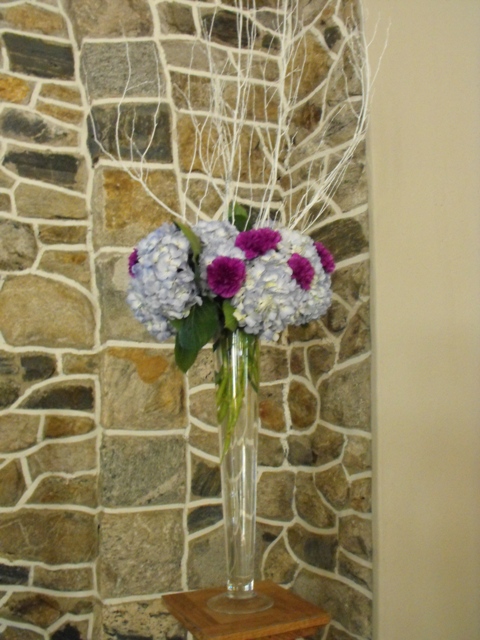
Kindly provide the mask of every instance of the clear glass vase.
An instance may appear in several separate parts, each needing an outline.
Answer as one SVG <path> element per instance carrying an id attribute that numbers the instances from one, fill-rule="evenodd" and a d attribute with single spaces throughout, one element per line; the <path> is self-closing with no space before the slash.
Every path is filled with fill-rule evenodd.
<path id="1" fill-rule="evenodd" d="M 232 332 L 226 330 L 215 345 L 216 363 L 216 398 L 220 445 L 223 506 L 224 512 L 227 572 L 227 586 L 226 591 L 210 599 L 207 604 L 211 609 L 223 613 L 251 613 L 267 609 L 274 603 L 270 598 L 254 591 L 256 484 L 258 425 L 259 342 L 257 338 L 238 329 Z"/>

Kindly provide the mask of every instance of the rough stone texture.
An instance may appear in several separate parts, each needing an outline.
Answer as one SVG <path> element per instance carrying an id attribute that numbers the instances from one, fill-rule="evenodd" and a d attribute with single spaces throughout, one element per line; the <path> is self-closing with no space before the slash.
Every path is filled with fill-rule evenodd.
<path id="1" fill-rule="evenodd" d="M 355 428 L 367 431 L 371 430 L 370 417 L 370 360 L 369 359 L 334 373 L 320 385 L 321 409 L 321 418 L 333 424 L 349 428 Z"/>
<path id="2" fill-rule="evenodd" d="M 192 497 L 206 498 L 219 497 L 221 494 L 221 487 L 220 470 L 218 466 L 196 457 L 192 456 L 192 474 L 191 489 Z"/>
<path id="3" fill-rule="evenodd" d="M 100 526 L 100 552 L 98 564 L 99 589 L 102 597 L 118 597 L 180 590 L 182 586 L 179 568 L 183 553 L 183 539 L 182 514 L 181 510 L 167 510 L 117 514 L 107 513 L 102 515 Z M 122 540 L 122 544 L 118 545 L 118 540 Z"/>
<path id="4" fill-rule="evenodd" d="M 47 443 L 28 457 L 28 461 L 32 480 L 47 471 L 69 473 L 74 473 L 80 471 L 88 471 L 96 468 L 96 440 L 94 437 L 77 442 L 61 442 Z"/>
<path id="5" fill-rule="evenodd" d="M 208 505 L 206 506 L 202 506 L 192 510 L 188 513 L 187 522 L 187 526 L 189 533 L 191 533 L 212 526 L 223 519 L 223 510 L 221 505 Z"/>
<path id="6" fill-rule="evenodd" d="M 5 631 L 4 631 L 2 636 L 2 640 L 43 640 L 44 636 L 37 633 L 33 631 L 27 630 L 23 628 L 13 627 L 6 627 Z"/>
<path id="7" fill-rule="evenodd" d="M 68 35 L 65 22 L 62 16 L 57 13 L 35 6 L 29 3 L 22 3 L 15 6 L 11 6 L 6 8 L 0 12 L 0 24 L 5 27 L 9 27 L 18 30 L 22 30 L 39 33 L 46 35 L 64 36 Z"/>
<path id="8" fill-rule="evenodd" d="M 371 521 L 357 516 L 346 516 L 340 519 L 339 532 L 339 543 L 345 550 L 366 560 L 372 560 L 372 525 Z"/>
<path id="9" fill-rule="evenodd" d="M 346 474 L 342 465 L 336 465 L 326 470 L 315 475 L 315 485 L 325 498 L 335 509 L 340 511 L 348 507 L 350 495 L 350 488 Z"/>
<path id="10" fill-rule="evenodd" d="M 187 570 L 189 589 L 198 589 L 212 587 L 224 583 L 226 572 L 226 563 L 224 549 L 224 530 L 220 527 L 190 542 Z"/>
<path id="11" fill-rule="evenodd" d="M 77 282 L 87 288 L 90 288 L 91 276 L 89 260 L 89 256 L 87 252 L 79 251 L 46 251 L 43 255 L 39 265 L 39 269 L 49 272 L 60 274 Z"/>
<path id="12" fill-rule="evenodd" d="M 47 245 L 54 244 L 85 244 L 86 240 L 86 227 L 80 226 L 65 226 L 43 225 L 39 225 L 39 238 L 42 243 Z"/>
<path id="13" fill-rule="evenodd" d="M 94 515 L 72 511 L 50 510 L 34 510 L 24 509 L 13 513 L 0 514 L 0 552 L 5 559 L 12 561 L 17 560 L 36 561 L 54 565 L 69 563 L 90 562 L 96 557 L 97 549 L 97 529 Z"/>
<path id="14" fill-rule="evenodd" d="M 289 521 L 293 516 L 292 504 L 295 480 L 295 476 L 293 472 L 285 471 L 279 472 L 263 472 L 259 480 L 257 487 L 257 513 L 259 517 L 269 519 L 283 521 Z"/>
<path id="15" fill-rule="evenodd" d="M 271 548 L 266 557 L 264 567 L 264 578 L 267 580 L 272 580 L 278 584 L 285 584 L 290 583 L 293 579 L 297 568 L 297 564 L 287 549 L 283 539 L 279 539 Z"/>
<path id="16" fill-rule="evenodd" d="M 186 427 L 184 378 L 174 363 L 172 355 L 164 350 L 158 351 L 135 348 L 111 348 L 106 349 L 103 355 L 101 369 L 102 397 L 102 424 L 104 428 L 123 429 L 160 430 Z"/>
<path id="17" fill-rule="evenodd" d="M 295 525 L 288 530 L 288 538 L 289 544 L 293 551 L 299 559 L 312 566 L 329 571 L 334 571 L 336 564 L 336 553 L 338 544 L 338 540 L 336 534 L 315 534 L 305 529 L 299 525 Z"/>
<path id="18" fill-rule="evenodd" d="M 32 392 L 25 401 L 22 402 L 20 406 L 31 409 L 68 409 L 91 412 L 94 408 L 94 388 L 92 383 L 88 382 L 74 381 L 54 383 L 44 386 Z"/>
<path id="19" fill-rule="evenodd" d="M 96 354 L 71 354 L 65 353 L 63 356 L 63 371 L 66 375 L 83 374 L 98 374 L 99 370 L 99 356 Z"/>
<path id="20" fill-rule="evenodd" d="M 47 628 L 62 617 L 66 612 L 74 616 L 77 615 L 87 614 L 92 611 L 92 601 L 87 599 L 56 597 L 46 594 L 26 591 L 12 594 L 0 610 L 0 615 L 11 620 L 15 620 L 24 621 L 42 628 Z M 62 638 L 56 632 L 50 637 L 54 640 Z"/>
<path id="21" fill-rule="evenodd" d="M 58 591 L 81 591 L 93 589 L 93 578 L 92 569 L 88 568 L 63 569 L 51 570 L 37 565 L 34 569 L 33 585 L 36 586 Z"/>
<path id="22" fill-rule="evenodd" d="M 320 321 L 313 321 L 305 325 L 295 326 L 288 327 L 288 340 L 290 344 L 296 342 L 305 342 L 318 339 L 326 338 L 327 336 L 325 330 Z"/>
<path id="23" fill-rule="evenodd" d="M 28 584 L 30 571 L 28 567 L 0 564 L 0 585 L 24 585 Z"/>
<path id="24" fill-rule="evenodd" d="M 183 503 L 185 499 L 186 474 L 185 467 L 185 443 L 183 438 L 173 436 L 157 437 L 126 437 L 106 436 L 103 441 L 101 456 L 101 501 L 106 507 L 139 506 L 162 504 Z"/>
<path id="25" fill-rule="evenodd" d="M 371 627 L 372 605 L 371 599 L 347 585 L 332 578 L 321 576 L 302 570 L 294 583 L 293 591 L 314 604 L 318 604 L 331 613 L 333 619 L 338 621 L 344 628 L 353 633 L 367 638 L 371 638 Z"/>
<path id="26" fill-rule="evenodd" d="M 6 168 L 21 177 L 62 186 L 66 188 L 78 191 L 84 191 L 86 184 L 86 169 L 84 159 L 72 154 L 25 150 L 12 148 L 5 155 L 3 162 Z"/>
<path id="27" fill-rule="evenodd" d="M 157 5 L 161 32 L 170 34 L 174 33 L 195 34 L 196 30 L 191 8 L 187 6 L 178 4 L 174 2 L 162 2 Z"/>
<path id="28" fill-rule="evenodd" d="M 147 3 L 143 0 L 106 0 L 99 6 L 96 0 L 82 0 L 81 4 L 74 0 L 64 0 L 64 5 L 68 15 L 72 21 L 77 42 L 81 44 L 83 38 L 134 37 L 151 35 L 153 27 L 151 14 Z"/>
<path id="29" fill-rule="evenodd" d="M 217 429 L 213 432 L 205 430 L 197 426 L 192 424 L 189 433 L 188 442 L 192 447 L 211 455 L 218 456 L 219 454 L 219 439 Z"/>
<path id="30" fill-rule="evenodd" d="M 43 478 L 35 490 L 28 500 L 28 504 L 64 504 L 79 505 L 94 508 L 98 505 L 97 490 L 97 479 L 93 476 L 88 476 L 73 478 L 66 478 L 55 476 Z"/>
<path id="31" fill-rule="evenodd" d="M 343 576 L 350 579 L 371 591 L 373 588 L 373 573 L 371 568 L 362 565 L 348 557 L 344 553 L 340 553 L 338 563 L 339 573 Z"/>
<path id="32" fill-rule="evenodd" d="M 317 417 L 318 403 L 316 396 L 302 383 L 294 379 L 290 384 L 288 396 L 288 404 L 293 428 L 298 429 L 305 429 L 313 425 Z"/>
<path id="33" fill-rule="evenodd" d="M 335 293 L 342 297 L 345 302 L 352 306 L 357 302 L 366 298 L 369 296 L 369 262 L 361 262 L 335 271 L 332 275 L 332 288 Z"/>
<path id="34" fill-rule="evenodd" d="M 312 235 L 315 241 L 321 242 L 328 247 L 334 257 L 336 262 L 338 262 L 362 253 L 368 249 L 368 240 L 364 232 L 361 222 L 354 218 L 343 218 L 324 226 Z"/>
<path id="35" fill-rule="evenodd" d="M 7 49 L 11 70 L 17 72 L 45 78 L 56 78 L 64 80 L 71 80 L 74 76 L 74 60 L 71 46 L 65 44 L 7 32 L 2 35 Z"/>
<path id="36" fill-rule="evenodd" d="M 320 377 L 331 370 L 335 364 L 336 354 L 335 348 L 333 344 L 323 344 L 317 345 L 310 346 L 307 350 L 307 360 L 310 373 L 314 382 L 316 383 Z"/>
<path id="37" fill-rule="evenodd" d="M 288 456 L 288 460 L 292 465 L 320 466 L 336 459 L 341 455 L 345 439 L 343 435 L 328 428 L 321 425 L 318 426 L 313 434 L 305 436 L 289 436 L 288 441 L 289 451 Z"/>
<path id="38" fill-rule="evenodd" d="M 167 610 L 161 598 L 143 601 L 114 604 L 105 604 L 102 609 L 102 615 L 103 631 L 102 636 L 97 640 L 134 640 L 161 639 L 180 640 L 186 637 L 186 631 L 181 625 Z"/>
<path id="39" fill-rule="evenodd" d="M 27 449 L 36 443 L 40 418 L 36 416 L 20 414 L 5 414 L 0 417 L 0 453 L 12 453 Z"/>
<path id="40" fill-rule="evenodd" d="M 0 100 L 16 104 L 24 104 L 29 101 L 33 87 L 30 83 L 23 79 L 3 73 L 0 73 Z"/>
<path id="41" fill-rule="evenodd" d="M 215 397 L 215 389 L 208 389 L 190 394 L 189 400 L 190 406 L 190 412 L 192 416 L 205 423 L 212 426 L 217 426 L 217 411 Z"/>
<path id="42" fill-rule="evenodd" d="M 258 451 L 257 464 L 261 466 L 279 467 L 283 464 L 285 457 L 285 452 L 284 447 L 280 439 L 263 434 L 259 434 L 258 445 Z"/>
<path id="43" fill-rule="evenodd" d="M 11 220 L 4 220 L 0 219 L 0 270 L 9 271 L 23 270 L 31 267 L 36 257 L 38 248 L 33 229 L 30 225 Z"/>
<path id="44" fill-rule="evenodd" d="M 53 124 L 38 114 L 18 109 L 4 110 L 0 117 L 0 132 L 4 137 L 22 142 L 27 142 L 35 144 L 44 144 L 54 146 L 74 146 L 78 144 L 78 134 L 74 131 Z"/>
<path id="45" fill-rule="evenodd" d="M 371 348 L 370 335 L 369 304 L 364 304 L 359 308 L 357 312 L 350 321 L 342 338 L 340 346 L 339 358 L 339 362 L 342 362 L 357 355 L 368 352 Z"/>
<path id="46" fill-rule="evenodd" d="M 292 348 L 290 352 L 290 370 L 293 375 L 306 376 L 304 348 Z"/>
<path id="47" fill-rule="evenodd" d="M 0 506 L 7 507 L 14 506 L 22 496 L 26 488 L 26 484 L 23 475 L 20 462 L 17 460 L 13 460 L 0 469 Z"/>
<path id="48" fill-rule="evenodd" d="M 83 110 L 76 108 L 70 108 L 47 102 L 39 100 L 37 104 L 37 110 L 38 112 L 51 117 L 61 122 L 79 126 L 83 124 L 84 118 Z"/>
<path id="49" fill-rule="evenodd" d="M 79 90 L 75 87 L 64 86 L 52 83 L 43 83 L 39 95 L 47 99 L 52 99 L 81 106 L 82 104 L 82 97 Z"/>
<path id="50" fill-rule="evenodd" d="M 296 480 L 295 502 L 297 513 L 304 521 L 313 526 L 323 529 L 334 527 L 336 522 L 335 513 L 324 502 L 315 487 L 313 475 L 308 473 L 298 472 Z"/>
<path id="51" fill-rule="evenodd" d="M 351 488 L 350 507 L 356 511 L 370 514 L 372 505 L 371 503 L 372 489 L 372 483 L 371 478 L 364 478 L 352 481 Z"/>
<path id="52" fill-rule="evenodd" d="M 20 358 L 20 364 L 23 381 L 36 382 L 49 379 L 57 373 L 57 367 L 55 357 L 48 354 L 36 354 L 35 353 L 22 355 Z"/>
<path id="53" fill-rule="evenodd" d="M 335 300 L 334 299 L 331 305 L 323 319 L 323 321 L 328 329 L 335 334 L 341 333 L 346 327 L 348 323 L 349 313 L 348 309 L 341 303 Z"/>
<path id="54" fill-rule="evenodd" d="M 359 473 L 365 471 L 370 470 L 372 465 L 371 454 L 371 440 L 359 436 L 348 436 L 343 458 L 343 463 L 349 474 Z"/>
<path id="55" fill-rule="evenodd" d="M 97 247 L 108 245 L 132 247 L 141 238 L 165 222 L 171 221 L 171 215 L 164 207 L 157 203 L 146 193 L 141 185 L 130 177 L 123 171 L 116 169 L 105 169 L 97 172 L 95 184 L 94 205 L 94 240 Z M 148 186 L 168 207 L 175 211 L 180 211 L 176 179 L 174 173 L 170 170 L 156 170 L 149 173 Z"/>
<path id="56" fill-rule="evenodd" d="M 288 358 L 287 353 L 285 350 L 274 347 L 261 345 L 260 366 L 260 378 L 261 382 L 270 382 L 280 380 L 288 376 Z"/>
<path id="57" fill-rule="evenodd" d="M 197 386 L 209 383 L 214 383 L 214 356 L 213 351 L 210 345 L 206 345 L 208 346 L 200 351 L 194 363 L 187 373 L 190 388 L 192 389 Z"/>
<path id="58" fill-rule="evenodd" d="M 348 211 L 367 203 L 368 191 L 365 152 L 363 145 L 360 145 L 355 152 L 352 162 L 347 169 L 344 177 L 334 196 L 334 200 L 343 211 Z M 362 251 L 366 250 L 363 247 Z"/>
<path id="59" fill-rule="evenodd" d="M 74 193 L 70 194 L 47 187 L 26 183 L 21 183 L 15 191 L 15 201 L 19 215 L 26 217 L 50 219 L 62 219 L 81 220 L 87 218 L 86 202 L 84 198 Z"/>
<path id="60" fill-rule="evenodd" d="M 93 419 L 86 417 L 70 416 L 52 415 L 47 417 L 46 415 L 44 427 L 44 438 L 59 438 L 79 435 L 83 435 L 92 431 L 95 427 L 95 423 Z"/>
<path id="61" fill-rule="evenodd" d="M 330 625 L 327 636 L 326 636 L 325 640 L 356 640 L 353 636 L 338 628 L 332 625 Z"/>
<path id="62" fill-rule="evenodd" d="M 286 421 L 283 397 L 284 389 L 284 385 L 273 385 L 271 386 L 261 386 L 259 396 L 259 415 L 262 427 L 271 431 L 278 432 L 282 432 L 286 431 Z"/>
<path id="63" fill-rule="evenodd" d="M 12 208 L 12 204 L 10 194 L 6 193 L 0 193 L 0 210 L 6 212 L 11 212 Z"/>

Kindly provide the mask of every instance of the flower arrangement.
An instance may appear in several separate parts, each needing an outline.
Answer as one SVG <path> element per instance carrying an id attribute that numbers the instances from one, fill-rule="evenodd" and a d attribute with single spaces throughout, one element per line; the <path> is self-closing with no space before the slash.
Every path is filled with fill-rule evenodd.
<path id="1" fill-rule="evenodd" d="M 194 362 L 201 348 L 212 338 L 215 342 L 225 330 L 234 331 L 238 328 L 249 336 L 276 341 L 287 326 L 305 324 L 323 315 L 331 303 L 331 274 L 335 267 L 331 254 L 322 244 L 297 231 L 274 225 L 254 228 L 245 209 L 235 204 L 231 221 L 202 221 L 191 227 L 179 222 L 164 224 L 141 240 L 129 258 L 130 286 L 126 299 L 135 316 L 157 340 L 162 341 L 175 335 L 175 359 L 181 370 L 186 372 Z"/>

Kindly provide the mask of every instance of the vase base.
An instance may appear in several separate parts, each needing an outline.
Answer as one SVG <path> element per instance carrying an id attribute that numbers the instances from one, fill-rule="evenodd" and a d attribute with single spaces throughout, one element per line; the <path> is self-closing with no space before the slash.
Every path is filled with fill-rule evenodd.
<path id="1" fill-rule="evenodd" d="M 247 614 L 264 611 L 273 606 L 273 599 L 266 595 L 253 591 L 241 595 L 226 591 L 211 598 L 207 602 L 207 606 L 212 610 L 219 613 L 230 614 Z"/>

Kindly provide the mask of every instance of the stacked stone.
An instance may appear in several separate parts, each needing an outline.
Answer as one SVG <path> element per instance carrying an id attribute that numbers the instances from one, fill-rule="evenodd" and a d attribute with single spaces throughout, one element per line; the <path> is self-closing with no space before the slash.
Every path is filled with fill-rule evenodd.
<path id="1" fill-rule="evenodd" d="M 174 365 L 172 343 L 156 344 L 132 316 L 125 302 L 128 254 L 141 237 L 172 217 L 169 210 L 212 215 L 222 204 L 202 173 L 187 181 L 187 169 L 199 170 L 186 106 L 201 110 L 208 102 L 208 66 L 198 47 L 200 21 L 212 11 L 211 4 L 194 0 L 84 0 L 14 0 L 0 3 L 0 24 L 4 48 L 0 77 L 2 152 L 0 190 L 0 636 L 6 640 L 174 639 L 186 633 L 161 605 L 161 593 L 223 584 L 225 565 L 211 350 L 205 348 L 186 377 Z M 333 278 L 334 304 L 324 320 L 290 331 L 280 344 L 262 346 L 257 546 L 257 578 L 270 578 L 325 606 L 335 619 L 322 635 L 327 640 L 361 640 L 371 637 L 371 563 L 368 269 L 368 240 L 364 149 L 360 149 L 314 236 L 331 248 L 339 267 Z M 304 14 L 314 25 L 308 46 L 310 61 L 302 83 L 302 103 L 295 120 L 297 140 L 307 137 L 318 121 L 318 105 L 310 99 L 342 37 L 330 8 L 316 24 L 315 17 L 326 2 L 306 3 Z M 221 15 L 211 26 L 220 52 L 239 40 L 226 0 Z M 147 185 L 160 199 L 156 203 L 127 171 L 135 167 L 130 135 L 133 125 L 136 144 L 148 167 Z M 265 113 L 264 88 L 249 109 L 258 121 L 276 121 L 275 100 Z M 329 143 L 334 149 L 353 134 L 349 121 L 330 134 Z M 259 77 L 275 80 L 276 65 L 259 70 Z M 249 158 L 260 183 L 263 159 Z M 256 0 L 266 17 L 275 0 Z M 183 102 L 193 59 L 190 104 Z M 275 48 L 259 34 L 258 48 Z M 350 1 L 337 8 L 340 21 Z"/>

